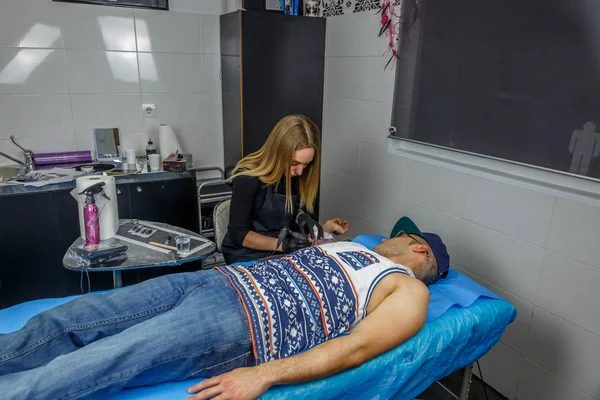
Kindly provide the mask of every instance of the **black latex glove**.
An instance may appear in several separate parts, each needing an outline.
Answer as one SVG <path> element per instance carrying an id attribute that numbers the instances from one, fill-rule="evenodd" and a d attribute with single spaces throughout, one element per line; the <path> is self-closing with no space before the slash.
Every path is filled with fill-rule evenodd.
<path id="1" fill-rule="evenodd" d="M 289 232 L 287 237 L 282 241 L 282 249 L 283 253 L 289 253 L 309 246 L 310 244 L 306 236 L 296 232 Z"/>
<path id="2" fill-rule="evenodd" d="M 310 235 L 313 240 L 322 239 L 324 235 L 323 229 L 321 225 L 313 219 L 306 213 L 300 210 L 296 218 L 296 222 L 299 227 L 301 233 L 305 235 Z"/>

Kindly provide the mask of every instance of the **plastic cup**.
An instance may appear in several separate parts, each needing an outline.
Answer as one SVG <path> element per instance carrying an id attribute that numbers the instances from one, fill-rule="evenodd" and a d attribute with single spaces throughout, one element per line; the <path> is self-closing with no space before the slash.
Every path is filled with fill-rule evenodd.
<path id="1" fill-rule="evenodd" d="M 186 256 L 190 251 L 191 240 L 190 236 L 184 235 L 179 236 L 175 237 L 176 246 L 178 255 L 181 256 Z"/>

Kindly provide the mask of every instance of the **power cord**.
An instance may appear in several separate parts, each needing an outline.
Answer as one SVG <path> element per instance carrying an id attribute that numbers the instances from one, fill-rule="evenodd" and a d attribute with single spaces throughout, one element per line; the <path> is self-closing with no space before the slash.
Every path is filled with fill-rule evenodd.
<path id="1" fill-rule="evenodd" d="M 479 360 L 477 360 L 477 365 L 480 377 L 484 391 L 485 399 L 488 400 L 489 400 L 487 392 L 486 386 L 482 373 L 480 365 Z"/>
<path id="2" fill-rule="evenodd" d="M 87 267 L 83 267 L 81 268 L 80 281 L 80 289 L 82 294 L 85 294 L 85 292 L 83 288 L 83 276 L 84 270 L 87 277 L 88 288 L 88 292 L 91 292 L 91 286 L 89 274 Z"/>

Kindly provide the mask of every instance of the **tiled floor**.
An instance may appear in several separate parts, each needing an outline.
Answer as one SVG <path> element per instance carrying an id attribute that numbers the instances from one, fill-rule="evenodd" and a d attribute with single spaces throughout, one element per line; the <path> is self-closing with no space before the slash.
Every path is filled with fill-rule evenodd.
<path id="1" fill-rule="evenodd" d="M 492 388 L 474 375 L 473 374 L 471 386 L 468 398 L 470 400 L 508 400 Z M 462 371 L 458 371 L 443 379 L 442 383 L 455 394 L 459 393 L 462 380 Z M 435 393 L 432 389 L 429 389 L 416 398 L 420 400 L 441 400 L 440 396 Z M 484 384 L 487 392 L 487 399 L 484 390 Z"/>

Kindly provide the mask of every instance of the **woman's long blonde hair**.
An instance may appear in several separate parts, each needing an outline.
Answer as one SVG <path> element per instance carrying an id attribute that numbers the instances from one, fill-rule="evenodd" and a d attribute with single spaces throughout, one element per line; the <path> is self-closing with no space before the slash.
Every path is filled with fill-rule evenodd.
<path id="1" fill-rule="evenodd" d="M 309 213 L 313 213 L 318 190 L 320 167 L 320 137 L 319 130 L 315 123 L 306 116 L 296 114 L 285 116 L 275 126 L 261 149 L 243 158 L 235 167 L 231 179 L 241 175 L 258 177 L 262 182 L 269 185 L 278 183 L 284 176 L 286 187 L 286 209 L 289 213 L 293 209 L 292 198 L 291 171 L 293 157 L 296 151 L 312 147 L 315 153 L 312 163 L 307 165 L 299 179 L 300 201 L 300 206 L 305 208 Z"/>

